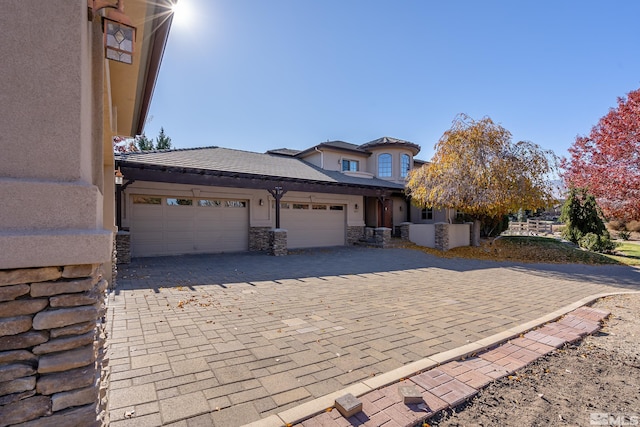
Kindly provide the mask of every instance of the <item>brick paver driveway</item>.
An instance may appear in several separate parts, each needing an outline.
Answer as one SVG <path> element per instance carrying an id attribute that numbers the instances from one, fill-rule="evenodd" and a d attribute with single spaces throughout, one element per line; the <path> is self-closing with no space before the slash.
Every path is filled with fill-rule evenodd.
<path id="1" fill-rule="evenodd" d="M 109 404 L 112 426 L 196 425 L 239 426 L 414 361 L 494 334 L 539 317 L 594 293 L 640 289 L 640 270 L 619 266 L 535 265 L 442 259 L 407 249 L 373 249 L 348 247 L 295 252 L 283 258 L 252 253 L 138 259 L 120 271 L 117 290 L 109 297 L 108 317 L 110 329 L 108 357 L 111 370 Z"/>

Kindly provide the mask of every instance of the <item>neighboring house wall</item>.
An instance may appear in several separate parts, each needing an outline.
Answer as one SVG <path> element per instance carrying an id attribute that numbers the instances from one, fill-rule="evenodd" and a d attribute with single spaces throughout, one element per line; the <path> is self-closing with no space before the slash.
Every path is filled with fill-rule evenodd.
<path id="1" fill-rule="evenodd" d="M 432 218 L 422 219 L 422 213 L 423 209 L 412 205 L 410 206 L 411 212 L 411 222 L 417 224 L 425 224 L 441 222 L 449 222 L 449 217 L 453 218 L 451 210 L 443 209 L 432 209 Z"/>
<path id="2" fill-rule="evenodd" d="M 87 21 L 87 2 L 56 0 L 41 2 L 10 0 L 0 15 L 0 53 L 3 77 L 0 81 L 3 153 L 0 157 L 0 259 L 0 349 L 4 373 L 0 396 L 0 424 L 9 425 L 45 417 L 47 425 L 95 425 L 99 389 L 103 340 L 101 319 L 104 314 L 104 292 L 108 283 L 100 276 L 110 274 L 101 267 L 110 262 L 112 250 L 112 217 L 103 218 L 104 181 L 103 174 L 103 62 L 101 18 Z"/>

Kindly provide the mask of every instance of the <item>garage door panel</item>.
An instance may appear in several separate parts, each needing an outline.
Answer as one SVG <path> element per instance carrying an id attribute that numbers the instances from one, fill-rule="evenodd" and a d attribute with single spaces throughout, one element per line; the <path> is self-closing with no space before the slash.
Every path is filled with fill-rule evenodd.
<path id="1" fill-rule="evenodd" d="M 344 207 L 342 210 L 330 210 L 328 204 L 326 209 L 282 209 L 281 214 L 282 218 L 281 222 L 281 226 L 287 230 L 287 239 L 288 247 L 293 249 L 297 248 L 312 247 L 341 246 L 345 244 L 346 233 L 345 231 L 346 223 Z"/>
<path id="2" fill-rule="evenodd" d="M 196 199 L 189 205 L 166 205 L 166 197 L 162 197 L 162 204 L 134 204 L 131 225 L 132 256 L 150 256 L 195 253 L 211 253 L 241 251 L 248 250 L 248 234 L 249 222 L 248 205 L 246 201 L 228 203 L 224 200 L 214 206 L 199 206 Z M 157 199 L 157 196 L 140 196 L 142 200 Z"/>

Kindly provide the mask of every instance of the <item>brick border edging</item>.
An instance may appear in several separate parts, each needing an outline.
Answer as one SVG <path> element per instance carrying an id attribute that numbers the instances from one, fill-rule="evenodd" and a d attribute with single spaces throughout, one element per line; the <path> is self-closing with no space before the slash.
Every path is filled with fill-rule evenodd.
<path id="1" fill-rule="evenodd" d="M 491 336 L 408 364 L 394 370 L 354 384 L 350 386 L 249 424 L 243 427 L 280 427 L 296 424 L 316 416 L 346 422 L 338 425 L 353 425 L 336 411 L 326 412 L 333 407 L 337 398 L 349 393 L 357 397 L 363 397 L 364 402 L 379 410 L 373 416 L 388 410 L 396 417 L 404 416 L 395 405 L 399 403 L 410 411 L 412 405 L 407 405 L 393 401 L 380 392 L 382 388 L 406 384 L 420 387 L 426 404 L 434 411 L 426 412 L 423 408 L 417 409 L 421 417 L 414 420 L 412 425 L 431 417 L 440 411 L 459 404 L 476 394 L 478 390 L 494 380 L 507 375 L 567 343 L 576 341 L 600 328 L 600 322 L 610 314 L 599 310 L 582 307 L 604 297 L 623 294 L 635 294 L 640 292 L 629 291 L 601 293 L 588 296 L 546 315 Z M 572 314 L 581 309 L 590 312 L 600 312 L 596 330 L 589 332 L 593 326 L 593 313 Z M 570 320 L 551 323 L 563 316 L 573 316 Z M 471 355 L 472 359 L 457 361 Z M 516 337 L 515 343 L 507 342 Z M 474 374 L 478 372 L 488 378 Z M 387 401 L 377 402 L 382 399 Z"/>

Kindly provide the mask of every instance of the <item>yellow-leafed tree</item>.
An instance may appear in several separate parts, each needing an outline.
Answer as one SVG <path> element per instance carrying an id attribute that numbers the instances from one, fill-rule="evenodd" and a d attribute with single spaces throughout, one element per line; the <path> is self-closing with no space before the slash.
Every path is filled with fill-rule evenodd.
<path id="1" fill-rule="evenodd" d="M 445 132 L 436 145 L 434 158 L 421 168 L 410 171 L 406 186 L 414 204 L 421 207 L 449 208 L 461 211 L 474 219 L 474 245 L 478 244 L 480 224 L 483 219 L 499 217 L 523 209 L 536 209 L 549 206 L 554 203 L 553 188 L 550 177 L 556 171 L 557 159 L 553 152 L 528 141 L 512 142 L 510 132 L 487 117 L 477 121 L 461 113 L 455 119 L 451 128 Z"/>

